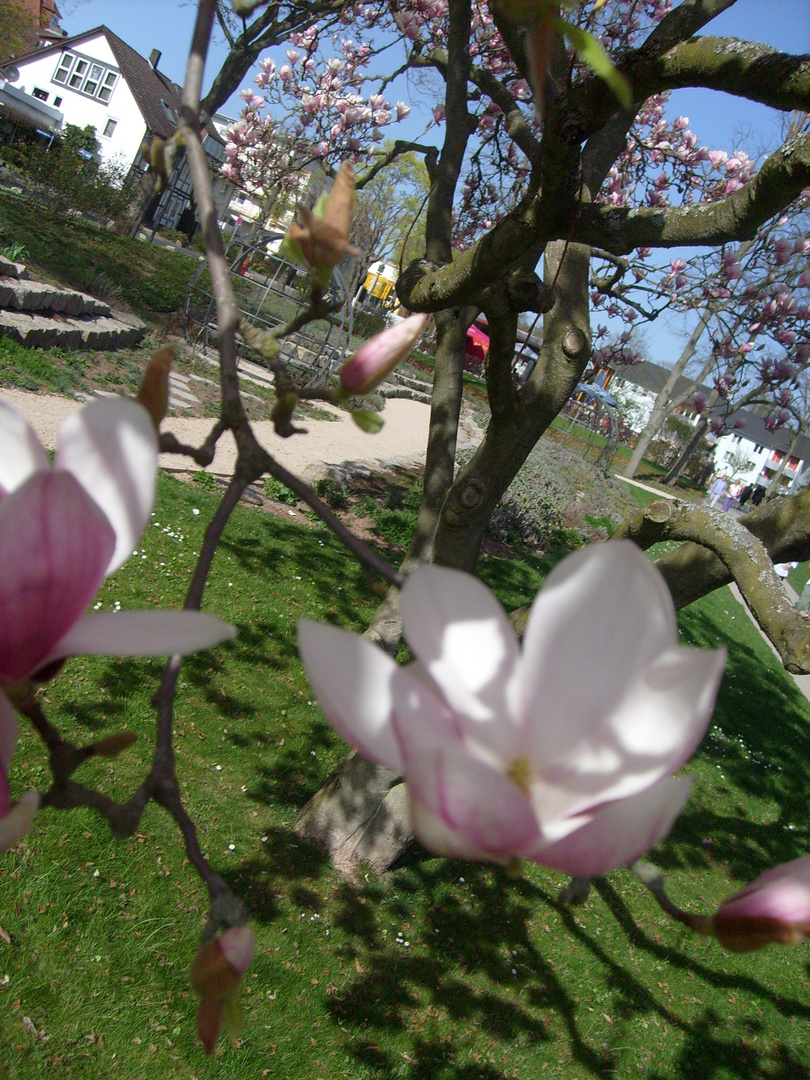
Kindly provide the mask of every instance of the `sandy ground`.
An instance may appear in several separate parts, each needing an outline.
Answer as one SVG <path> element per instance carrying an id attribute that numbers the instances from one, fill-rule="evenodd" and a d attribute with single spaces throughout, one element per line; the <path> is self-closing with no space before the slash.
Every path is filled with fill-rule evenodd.
<path id="1" fill-rule="evenodd" d="M 253 425 L 261 444 L 284 466 L 299 475 L 314 475 L 323 471 L 324 464 L 339 464 L 349 461 L 371 464 L 416 464 L 424 460 L 429 418 L 429 406 L 406 399 L 394 398 L 387 401 L 383 416 L 386 423 L 376 436 L 362 432 L 345 412 L 334 410 L 337 420 L 306 420 L 299 424 L 307 429 L 307 434 L 283 439 L 276 435 L 270 422 L 259 422 Z M 2 393 L 29 421 L 46 447 L 54 449 L 59 425 L 65 416 L 81 407 L 81 403 L 64 397 L 4 388 Z M 174 417 L 165 420 L 162 429 L 173 433 L 183 444 L 200 445 L 213 426 L 213 419 Z M 208 471 L 223 476 L 231 475 L 236 456 L 235 441 L 227 431 L 219 441 L 214 461 Z M 168 471 L 185 472 L 198 468 L 190 459 L 177 455 L 163 454 L 160 465 Z M 466 428 L 461 439 L 461 445 L 468 444 L 474 433 Z"/>

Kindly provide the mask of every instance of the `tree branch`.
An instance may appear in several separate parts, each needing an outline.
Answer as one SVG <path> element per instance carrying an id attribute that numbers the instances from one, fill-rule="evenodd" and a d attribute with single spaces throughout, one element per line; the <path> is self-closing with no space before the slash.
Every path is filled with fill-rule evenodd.
<path id="1" fill-rule="evenodd" d="M 794 674 L 810 674 L 810 628 L 793 606 L 773 569 L 773 563 L 764 544 L 741 523 L 717 510 L 695 504 L 663 501 L 653 503 L 617 530 L 613 537 L 631 539 L 644 550 L 661 541 L 687 541 L 699 544 L 710 551 L 719 559 L 736 582 L 745 601 L 763 631 L 777 650 L 786 669 Z"/>
<path id="2" fill-rule="evenodd" d="M 757 175 L 741 189 L 713 203 L 701 203 L 685 207 L 626 209 L 591 203 L 582 207 L 572 235 L 577 242 L 596 245 L 616 255 L 625 255 L 640 247 L 710 246 L 752 238 L 763 223 L 779 212 L 810 183 L 810 133 L 791 140 L 769 156 Z"/>

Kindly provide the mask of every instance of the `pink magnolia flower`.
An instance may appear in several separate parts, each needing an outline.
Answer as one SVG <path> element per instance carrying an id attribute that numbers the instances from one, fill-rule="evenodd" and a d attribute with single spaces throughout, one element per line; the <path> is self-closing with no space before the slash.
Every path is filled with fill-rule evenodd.
<path id="1" fill-rule="evenodd" d="M 314 690 L 329 721 L 361 754 L 402 774 L 407 781 L 413 829 L 427 848 L 442 855 L 509 864 L 522 857 L 580 876 L 594 876 L 629 863 L 666 835 L 689 795 L 691 780 L 671 775 L 691 756 L 706 731 L 724 662 L 724 652 L 679 648 L 674 608 L 663 578 L 631 542 L 596 545 L 569 556 L 553 570 L 533 606 L 521 650 L 508 619 L 494 596 L 475 577 L 435 566 L 420 566 L 407 580 L 401 595 L 402 624 L 417 663 L 404 669 L 370 643 L 337 628 L 306 621 L 299 623 L 299 650 Z"/>
<path id="2" fill-rule="evenodd" d="M 724 947 L 735 952 L 753 951 L 771 943 L 794 944 L 810 938 L 810 857 L 806 856 L 775 867 L 759 876 L 742 890 L 724 901 L 720 906 L 712 921 L 713 933 Z"/>
<path id="3" fill-rule="evenodd" d="M 423 314 L 417 314 L 404 319 L 376 335 L 368 341 L 345 363 L 340 372 L 340 385 L 348 394 L 361 396 L 367 394 L 381 383 L 418 341 L 424 329 L 427 317 Z"/>
<path id="4" fill-rule="evenodd" d="M 19 840 L 18 819 L 12 813 L 6 772 L 17 733 L 13 710 L 2 689 L 67 656 L 79 654 L 130 655 L 164 655 L 196 651 L 235 635 L 232 627 L 200 612 L 149 611 L 84 614 L 102 581 L 127 559 L 148 521 L 154 498 L 157 467 L 157 440 L 150 415 L 137 402 L 118 398 L 95 401 L 67 418 L 61 426 L 53 469 L 32 428 L 10 404 L 0 398 L 0 611 L 0 851 Z"/>
<path id="5" fill-rule="evenodd" d="M 245 1023 L 238 999 L 239 985 L 254 956 L 256 943 L 253 931 L 247 926 L 229 928 L 199 949 L 190 969 L 190 981 L 195 992 L 201 997 L 197 1020 L 197 1033 L 207 1054 L 212 1054 L 224 1022 L 227 1030 L 234 1037 L 239 1035 Z"/>

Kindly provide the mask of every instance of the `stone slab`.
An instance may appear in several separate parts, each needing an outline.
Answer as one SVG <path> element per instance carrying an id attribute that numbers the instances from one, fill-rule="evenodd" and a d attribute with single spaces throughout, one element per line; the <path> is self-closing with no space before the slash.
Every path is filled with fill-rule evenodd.
<path id="1" fill-rule="evenodd" d="M 0 278 L 0 309 L 6 309 L 36 312 L 53 312 L 71 316 L 90 315 L 109 315 L 111 310 L 109 305 L 86 294 L 71 290 L 66 290 L 35 281 L 22 281 L 9 278 Z"/>
<path id="2" fill-rule="evenodd" d="M 9 259 L 4 256 L 0 255 L 0 276 L 8 277 L 13 279 L 20 280 L 28 279 L 29 275 L 27 270 L 24 264 L 15 262 Z"/>
<path id="3" fill-rule="evenodd" d="M 139 343 L 145 333 L 145 327 L 127 325 L 112 317 L 100 316 L 77 318 L 66 316 L 53 316 L 21 311 L 0 310 L 0 335 L 8 336 L 26 346 L 44 348 L 56 346 L 69 349 L 112 350 L 131 347 Z"/>

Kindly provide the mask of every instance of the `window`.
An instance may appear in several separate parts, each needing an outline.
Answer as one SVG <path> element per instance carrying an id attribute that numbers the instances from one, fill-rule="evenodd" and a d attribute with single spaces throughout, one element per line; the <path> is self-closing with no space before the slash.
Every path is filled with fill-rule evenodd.
<path id="1" fill-rule="evenodd" d="M 77 92 L 104 102 L 108 102 L 118 79 L 118 73 L 101 64 L 69 52 L 63 52 L 53 78 L 54 82 L 64 85 Z"/>
<path id="2" fill-rule="evenodd" d="M 104 137 L 111 138 L 115 130 L 117 125 L 117 121 L 112 119 L 108 119 L 105 125 L 102 133 Z"/>
<path id="3" fill-rule="evenodd" d="M 57 109 L 61 106 L 62 102 L 62 97 L 58 96 L 54 98 L 54 105 Z"/>
<path id="4" fill-rule="evenodd" d="M 34 87 L 32 92 L 34 97 L 41 101 L 47 102 L 49 95 L 48 93 L 37 87 Z"/>

